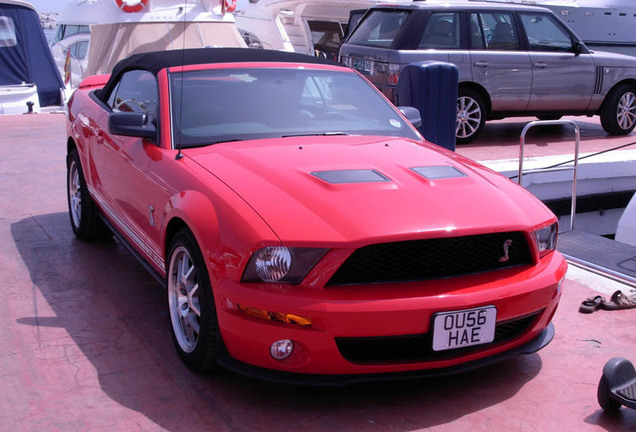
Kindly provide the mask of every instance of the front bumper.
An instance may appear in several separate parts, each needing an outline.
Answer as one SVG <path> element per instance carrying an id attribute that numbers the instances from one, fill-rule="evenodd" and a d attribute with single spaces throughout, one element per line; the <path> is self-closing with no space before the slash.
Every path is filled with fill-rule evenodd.
<path id="1" fill-rule="evenodd" d="M 219 365 L 231 371 L 248 377 L 282 384 L 321 387 L 343 387 L 349 385 L 372 382 L 381 382 L 433 378 L 446 376 L 465 372 L 499 362 L 511 357 L 518 355 L 535 353 L 549 344 L 553 338 L 555 333 L 554 325 L 550 323 L 539 335 L 525 344 L 499 354 L 475 361 L 439 369 L 425 370 L 420 370 L 404 372 L 368 374 L 363 375 L 357 374 L 330 375 L 293 373 L 262 368 L 243 363 L 227 355 L 221 356 L 218 361 Z"/>
<path id="2" fill-rule="evenodd" d="M 382 376 L 403 373 L 425 376 L 464 370 L 465 365 L 482 365 L 520 352 L 534 352 L 549 342 L 551 338 L 539 337 L 546 331 L 557 308 L 567 265 L 561 254 L 555 252 L 537 265 L 498 271 L 495 277 L 490 273 L 415 283 L 349 286 L 313 289 L 287 285 L 248 285 L 225 280 L 214 285 L 220 331 L 228 354 L 220 361 L 224 366 L 250 374 L 260 370 L 280 371 L 282 376 L 300 374 L 304 376 L 359 375 Z M 465 310 L 491 305 L 497 308 L 497 326 L 507 327 L 511 323 L 520 323 L 513 332 L 492 343 L 430 354 L 431 321 L 436 312 Z M 311 319 L 310 327 L 271 321 L 248 315 L 231 307 L 232 303 L 279 313 L 293 314 Z M 284 339 L 294 340 L 294 351 L 288 359 L 276 360 L 268 352 L 272 343 Z M 425 349 L 423 355 L 408 348 L 404 357 L 392 356 L 397 339 L 398 346 L 403 339 Z M 391 354 L 374 357 L 372 353 L 380 351 Z M 545 342 L 531 344 L 539 338 Z"/>

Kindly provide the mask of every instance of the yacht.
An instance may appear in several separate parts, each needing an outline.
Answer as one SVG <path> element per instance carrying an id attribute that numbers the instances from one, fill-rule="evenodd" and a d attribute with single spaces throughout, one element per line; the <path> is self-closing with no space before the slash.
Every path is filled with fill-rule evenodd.
<path id="1" fill-rule="evenodd" d="M 236 10 L 236 21 L 240 31 L 249 46 L 277 50 L 292 51 L 337 60 L 339 47 L 346 34 L 350 16 L 356 14 L 358 18 L 370 7 L 384 1 L 378 0 L 250 0 Z M 390 3 L 412 2 L 410 0 L 394 0 Z"/>
<path id="2" fill-rule="evenodd" d="M 51 55 L 37 12 L 31 4 L 20 0 L 2 0 L 0 4 L 0 114 L 19 114 L 40 112 L 41 107 L 60 106 L 62 102 L 62 91 L 64 87 L 62 80 Z"/>
<path id="3" fill-rule="evenodd" d="M 118 61 L 132 54 L 158 50 L 211 47 L 246 47 L 245 43 L 236 27 L 233 12 L 236 7 L 236 0 L 69 0 L 58 17 L 58 28 L 51 50 L 68 86 L 74 89 L 85 76 L 109 73 Z"/>

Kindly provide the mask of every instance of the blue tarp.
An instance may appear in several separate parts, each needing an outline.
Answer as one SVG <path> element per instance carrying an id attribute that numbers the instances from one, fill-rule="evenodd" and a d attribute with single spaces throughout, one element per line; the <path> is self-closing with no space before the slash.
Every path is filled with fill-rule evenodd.
<path id="1" fill-rule="evenodd" d="M 34 10 L 20 5 L 0 3 L 0 85 L 8 85 L 25 83 L 36 83 L 38 92 L 40 106 L 62 105 L 60 89 L 64 87 L 63 82 L 42 29 L 38 15 Z"/>

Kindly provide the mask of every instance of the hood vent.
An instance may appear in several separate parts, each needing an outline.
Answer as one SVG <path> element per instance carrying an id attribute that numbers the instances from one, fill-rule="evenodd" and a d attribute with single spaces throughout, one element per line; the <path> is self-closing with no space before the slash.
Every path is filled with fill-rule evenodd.
<path id="1" fill-rule="evenodd" d="M 336 170 L 312 172 L 310 174 L 328 183 L 333 184 L 361 183 L 378 182 L 388 182 L 392 180 L 375 170 L 363 169 L 361 170 Z"/>
<path id="2" fill-rule="evenodd" d="M 467 175 L 455 167 L 446 165 L 436 166 L 419 167 L 411 168 L 413 171 L 429 180 L 435 180 L 451 178 L 466 177 Z"/>

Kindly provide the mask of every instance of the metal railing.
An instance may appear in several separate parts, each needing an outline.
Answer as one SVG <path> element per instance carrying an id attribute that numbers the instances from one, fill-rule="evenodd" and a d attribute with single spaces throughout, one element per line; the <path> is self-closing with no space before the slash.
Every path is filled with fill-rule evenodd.
<path id="1" fill-rule="evenodd" d="M 525 171 L 525 174 L 531 174 L 552 172 L 561 171 L 573 171 L 572 193 L 571 204 L 570 231 L 574 230 L 574 223 L 576 212 L 576 192 L 578 168 L 580 133 L 578 125 L 574 121 L 568 120 L 551 120 L 547 121 L 534 121 L 527 124 L 522 131 L 520 139 L 519 167 L 518 172 L 518 184 L 522 186 L 522 178 L 524 173 L 523 168 L 526 135 L 529 129 L 536 126 L 565 125 L 569 125 L 573 126 L 575 134 L 575 145 L 573 165 L 563 166 L 558 166 L 528 170 Z"/>

